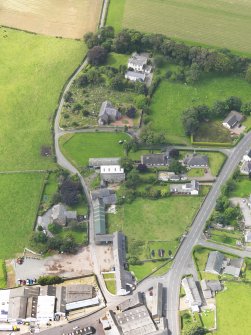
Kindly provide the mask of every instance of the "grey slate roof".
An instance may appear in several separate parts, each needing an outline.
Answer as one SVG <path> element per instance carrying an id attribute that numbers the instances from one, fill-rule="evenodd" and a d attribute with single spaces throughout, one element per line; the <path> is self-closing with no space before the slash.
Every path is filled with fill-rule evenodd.
<path id="1" fill-rule="evenodd" d="M 138 307 L 144 304 L 143 297 L 141 292 L 137 292 L 137 293 L 127 300 L 123 302 L 118 305 L 119 310 L 124 311 L 125 311 L 132 308 Z"/>
<path id="2" fill-rule="evenodd" d="M 146 165 L 155 166 L 162 166 L 167 164 L 167 162 L 166 155 L 163 153 L 159 153 L 161 154 L 150 154 L 142 155 L 141 158 L 141 163 Z"/>
<path id="3" fill-rule="evenodd" d="M 186 277 L 182 279 L 182 284 L 186 294 L 186 297 L 189 302 L 190 306 L 200 306 L 202 305 L 202 301 L 199 293 L 198 288 L 195 281 L 193 277 Z"/>
<path id="4" fill-rule="evenodd" d="M 189 167 L 207 167 L 208 165 L 208 156 L 204 155 L 195 154 L 191 155 L 188 155 L 184 160 L 184 164 L 188 166 Z"/>
<path id="5" fill-rule="evenodd" d="M 153 296 L 152 313 L 153 318 L 158 318 L 162 317 L 163 313 L 163 284 L 161 283 L 156 283 L 158 284 L 154 287 Z"/>
<path id="6" fill-rule="evenodd" d="M 228 115 L 223 122 L 223 123 L 227 123 L 228 124 L 230 128 L 234 127 L 237 123 L 242 121 L 243 119 L 243 115 L 240 113 L 236 111 L 231 111 Z"/>
<path id="7" fill-rule="evenodd" d="M 114 157 L 110 158 L 90 158 L 89 161 L 89 166 L 97 168 L 103 165 L 119 165 L 120 163 L 121 158 L 117 157 Z"/>
<path id="8" fill-rule="evenodd" d="M 140 55 L 135 52 L 135 53 L 132 54 L 132 58 L 131 56 L 128 61 L 128 66 L 130 62 L 132 64 L 135 66 L 142 66 L 142 67 L 147 64 L 147 57 L 142 55 Z"/>
<path id="9" fill-rule="evenodd" d="M 211 253 L 210 251 L 208 258 L 206 266 L 205 271 L 208 272 L 216 274 L 220 274 L 222 269 L 224 259 L 224 255 L 221 253 L 217 251 L 212 251 Z"/>
<path id="10" fill-rule="evenodd" d="M 93 200 L 94 216 L 94 221 L 95 235 L 100 234 L 106 234 L 105 214 L 105 207 L 103 203 L 103 202 L 98 199 L 94 201 Z"/>
<path id="11" fill-rule="evenodd" d="M 239 259 L 230 259 L 229 263 L 228 264 L 225 268 L 223 272 L 224 274 L 228 274 L 237 277 L 239 277 L 244 260 L 241 258 L 237 258 Z"/>
<path id="12" fill-rule="evenodd" d="M 95 190 L 91 192 L 92 200 L 101 199 L 105 205 L 111 205 L 116 204 L 117 197 L 114 191 L 107 188 L 101 188 L 96 190 Z"/>
<path id="13" fill-rule="evenodd" d="M 112 121 L 115 121 L 121 117 L 121 115 L 119 111 L 115 108 L 113 106 L 110 101 L 104 101 L 101 106 L 99 114 L 99 123 L 102 124 L 102 123 L 104 124 L 108 123 Z"/>
<path id="14" fill-rule="evenodd" d="M 209 280 L 207 281 L 207 285 L 211 290 L 213 292 L 218 292 L 222 290 L 222 286 L 219 280 Z"/>
<path id="15" fill-rule="evenodd" d="M 73 285 L 66 286 L 66 303 L 76 302 L 77 301 L 89 299 L 93 298 L 93 287 L 92 285 L 76 284 L 71 284 Z"/>
<path id="16" fill-rule="evenodd" d="M 126 78 L 131 77 L 135 78 L 135 79 L 143 82 L 144 81 L 146 76 L 145 75 L 144 73 L 141 73 L 133 71 L 127 71 L 125 75 Z"/>
<path id="17" fill-rule="evenodd" d="M 115 232 L 113 235 L 113 252 L 115 268 L 116 288 L 117 295 L 118 294 L 122 294 L 128 291 L 128 284 L 133 284 L 132 276 L 130 272 L 125 270 L 126 254 L 125 235 L 121 232 Z"/>

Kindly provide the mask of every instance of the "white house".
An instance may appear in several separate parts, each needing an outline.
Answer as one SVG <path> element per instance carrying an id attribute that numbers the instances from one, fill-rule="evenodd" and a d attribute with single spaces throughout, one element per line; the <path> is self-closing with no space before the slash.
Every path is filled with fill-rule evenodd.
<path id="1" fill-rule="evenodd" d="M 129 58 L 128 63 L 128 69 L 133 69 L 135 71 L 143 72 L 145 67 L 147 64 L 148 58 L 146 56 L 140 55 L 135 52 L 136 53 L 133 53 L 131 58 Z"/>
<path id="2" fill-rule="evenodd" d="M 107 173 L 111 174 L 124 173 L 124 169 L 119 165 L 104 165 L 100 167 L 100 173 L 103 174 Z"/>
<path id="3" fill-rule="evenodd" d="M 251 150 L 249 150 L 243 157 L 243 161 L 248 162 L 250 162 L 251 160 Z"/>

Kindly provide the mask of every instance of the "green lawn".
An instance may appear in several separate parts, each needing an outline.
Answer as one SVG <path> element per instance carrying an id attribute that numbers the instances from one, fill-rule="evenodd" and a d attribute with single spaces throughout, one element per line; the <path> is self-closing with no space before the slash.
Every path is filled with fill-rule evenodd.
<path id="1" fill-rule="evenodd" d="M 83 167 L 88 165 L 88 159 L 92 157 L 98 158 L 105 157 L 120 157 L 124 156 L 123 146 L 119 144 L 119 140 L 128 140 L 129 136 L 124 133 L 107 133 L 97 132 L 95 133 L 80 133 L 73 135 L 66 135 L 60 138 L 60 143 L 62 151 L 71 161 L 75 166 L 79 167 Z"/>
<path id="2" fill-rule="evenodd" d="M 113 294 L 116 294 L 116 281 L 115 276 L 112 272 L 112 274 L 107 273 L 109 274 L 103 274 L 104 279 L 105 281 L 106 287 L 109 292 Z"/>
<path id="3" fill-rule="evenodd" d="M 211 310 L 207 310 L 202 312 L 201 311 L 200 315 L 202 322 L 203 326 L 208 329 L 210 329 L 214 328 L 215 324 L 215 311 Z"/>
<path id="4" fill-rule="evenodd" d="M 126 0 L 110 0 L 109 3 L 109 8 L 107 17 L 106 21 L 106 25 L 109 26 L 113 26 L 116 32 L 120 31 L 122 27 L 122 23 L 124 11 L 125 3 Z"/>
<path id="5" fill-rule="evenodd" d="M 119 68 L 121 66 L 127 66 L 128 61 L 129 57 L 129 55 L 119 54 L 111 52 L 112 53 L 109 53 L 107 61 L 107 65 L 117 68 Z"/>
<path id="6" fill-rule="evenodd" d="M 6 282 L 6 270 L 5 261 L 1 259 L 0 260 L 0 289 L 3 288 L 5 288 L 7 283 Z"/>
<path id="7" fill-rule="evenodd" d="M 240 232 L 232 232 L 222 231 L 214 229 L 210 229 L 210 233 L 211 235 L 210 239 L 215 242 L 227 244 L 229 244 L 236 247 L 236 243 L 237 241 L 241 241 L 243 236 L 242 235 Z"/>
<path id="8" fill-rule="evenodd" d="M 137 281 L 140 281 L 150 274 L 158 269 L 163 263 L 162 261 L 156 261 L 152 262 L 145 262 L 144 264 L 140 265 L 130 265 L 129 270 L 133 272 L 136 277 Z"/>
<path id="9" fill-rule="evenodd" d="M 225 282 L 225 286 L 226 290 L 216 295 L 217 315 L 217 323 L 218 329 L 216 333 L 218 335 L 243 335 L 250 334 L 251 324 L 251 319 L 249 316 L 249 312 L 251 309 L 251 285 L 249 284 L 230 282 Z"/>
<path id="10" fill-rule="evenodd" d="M 249 197 L 249 196 L 251 192 L 251 180 L 248 179 L 248 177 L 243 177 L 236 183 L 236 187 L 234 191 L 233 192 L 232 191 L 230 196 L 233 197 L 243 197 L 241 198 Z"/>
<path id="11" fill-rule="evenodd" d="M 123 230 L 128 240 L 128 253 L 135 251 L 138 257 L 142 259 L 149 258 L 149 251 L 146 244 L 150 241 L 167 241 L 177 243 L 179 238 L 185 231 L 192 222 L 192 220 L 202 201 L 202 197 L 181 197 L 177 196 L 164 199 L 154 200 L 144 199 L 138 198 L 130 204 L 126 204 L 121 206 L 117 206 L 117 214 L 107 214 L 107 222 L 109 234 L 118 230 Z M 180 212 L 180 216 L 176 214 Z"/>
<path id="12" fill-rule="evenodd" d="M 204 174 L 204 169 L 202 168 L 192 168 L 194 169 L 190 169 L 187 174 L 188 177 L 200 177 L 204 176 L 205 172 Z"/>
<path id="13" fill-rule="evenodd" d="M 0 194 L 0 216 L 1 220 L 0 249 L 0 259 L 4 259 L 14 257 L 17 252 L 22 252 L 24 247 L 28 245 L 29 239 L 32 233 L 33 226 L 35 221 L 45 175 L 46 174 L 31 173 L 27 174 L 20 174 L 0 175 L 0 188 L 2 191 Z"/>
<path id="14" fill-rule="evenodd" d="M 165 132 L 168 140 L 173 143 L 187 144 L 189 142 L 189 138 L 185 136 L 181 118 L 183 111 L 189 107 L 204 104 L 211 106 L 215 100 L 221 100 L 232 95 L 238 96 L 245 101 L 249 100 L 251 92 L 251 87 L 247 82 L 240 78 L 233 76 L 223 77 L 209 76 L 197 84 L 192 86 L 174 82 L 163 80 L 157 90 L 153 97 L 151 107 L 152 112 L 151 116 L 154 128 Z M 222 131 L 224 132 L 224 127 Z"/>
<path id="15" fill-rule="evenodd" d="M 229 0 L 220 1 L 218 0 L 172 0 L 168 1 L 158 0 L 111 0 L 108 16 L 107 25 L 114 25 L 117 30 L 125 27 L 147 32 L 158 33 L 162 33 L 175 38 L 193 42 L 192 43 L 211 45 L 221 48 L 228 48 L 236 51 L 251 54 L 251 40 L 249 32 L 251 29 L 251 4 L 249 1 Z"/>
<path id="16" fill-rule="evenodd" d="M 60 92 L 67 79 L 84 57 L 86 48 L 83 42 L 67 39 L 61 39 L 31 34 L 15 30 L 4 28 L 0 28 L 0 47 L 1 51 L 0 56 L 0 122 L 1 126 L 0 141 L 1 145 L 0 150 L 0 161 L 1 171 L 10 170 L 39 169 L 46 169 L 56 166 L 51 158 L 42 157 L 40 153 L 42 145 L 52 146 L 52 137 L 50 129 L 52 124 L 52 117 L 56 107 Z M 2 37 L 7 34 L 6 38 Z"/>

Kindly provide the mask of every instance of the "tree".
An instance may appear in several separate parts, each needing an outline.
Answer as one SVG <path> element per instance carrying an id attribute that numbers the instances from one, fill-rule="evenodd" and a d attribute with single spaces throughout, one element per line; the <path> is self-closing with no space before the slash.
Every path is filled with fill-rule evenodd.
<path id="1" fill-rule="evenodd" d="M 138 163 L 137 170 L 142 173 L 143 173 L 147 171 L 148 169 L 146 165 L 147 164 L 144 164 L 140 163 L 139 165 Z"/>
<path id="2" fill-rule="evenodd" d="M 72 103 L 74 101 L 73 94 L 71 91 L 67 91 L 64 97 L 65 102 Z"/>
<path id="3" fill-rule="evenodd" d="M 126 183 L 125 184 L 127 188 L 131 188 L 135 189 L 140 183 L 140 179 L 138 171 L 135 169 L 134 169 L 130 171 L 127 175 Z"/>
<path id="4" fill-rule="evenodd" d="M 184 334 L 185 335 L 203 335 L 207 334 L 208 330 L 202 327 L 192 323 L 191 324 L 187 326 L 185 331 Z"/>
<path id="5" fill-rule="evenodd" d="M 216 203 L 216 207 L 214 208 L 218 211 L 223 212 L 230 206 L 230 202 L 227 196 L 225 196 L 221 195 L 217 200 Z"/>
<path id="6" fill-rule="evenodd" d="M 251 112 L 251 102 L 246 102 L 248 103 L 243 103 L 241 109 L 241 111 L 244 115 L 249 116 L 250 116 Z"/>
<path id="7" fill-rule="evenodd" d="M 80 199 L 80 188 L 81 190 L 80 184 L 79 182 L 75 182 L 73 181 L 69 178 L 68 178 L 63 181 L 61 186 L 60 189 L 60 193 L 61 201 L 67 205 L 72 206 L 78 204 Z"/>
<path id="8" fill-rule="evenodd" d="M 61 244 L 60 249 L 61 252 L 70 253 L 75 253 L 77 249 L 77 244 L 74 238 L 71 234 L 67 234 L 69 235 L 64 239 L 63 239 Z"/>
<path id="9" fill-rule="evenodd" d="M 125 157 L 121 159 L 121 167 L 124 168 L 124 169 L 126 173 L 130 172 L 133 168 L 133 160 L 130 159 L 126 157 Z"/>
<path id="10" fill-rule="evenodd" d="M 212 109 L 213 114 L 216 118 L 219 117 L 225 117 L 226 115 L 229 111 L 229 107 L 226 101 L 216 101 L 213 106 Z"/>
<path id="11" fill-rule="evenodd" d="M 48 239 L 48 238 L 44 232 L 42 231 L 37 231 L 39 232 L 35 232 L 33 236 L 33 238 L 36 243 L 46 243 Z"/>
<path id="12" fill-rule="evenodd" d="M 131 106 L 131 107 L 127 109 L 126 114 L 128 117 L 133 119 L 133 117 L 134 119 L 136 115 L 136 111 L 135 107 Z"/>
<path id="13" fill-rule="evenodd" d="M 77 81 L 79 86 L 82 87 L 84 87 L 88 85 L 89 83 L 88 78 L 86 74 L 84 74 L 80 76 Z"/>
<path id="14" fill-rule="evenodd" d="M 183 124 L 185 131 L 186 134 L 189 135 L 195 134 L 199 128 L 199 123 L 198 119 L 193 116 L 189 116 L 183 115 Z"/>
<path id="15" fill-rule="evenodd" d="M 161 55 L 156 55 L 154 58 L 154 64 L 156 68 L 160 68 L 164 65 L 165 61 L 165 57 Z"/>
<path id="16" fill-rule="evenodd" d="M 185 172 L 186 170 L 186 168 L 177 160 L 173 159 L 170 163 L 168 169 L 170 172 L 174 172 L 176 174 L 180 174 Z"/>
<path id="17" fill-rule="evenodd" d="M 228 109 L 231 110 L 239 111 L 241 110 L 242 102 L 240 98 L 235 96 L 232 96 L 226 99 L 226 104 L 228 105 Z"/>
<path id="18" fill-rule="evenodd" d="M 202 72 L 199 65 L 197 63 L 193 63 L 190 68 L 185 74 L 187 83 L 192 84 L 198 82 L 201 76 Z"/>
<path id="19" fill-rule="evenodd" d="M 169 155 L 170 158 L 177 159 L 179 158 L 179 150 L 175 149 L 171 149 L 173 150 L 170 150 Z"/>
<path id="20" fill-rule="evenodd" d="M 123 75 L 119 73 L 119 74 L 113 76 L 110 80 L 110 87 L 114 90 L 120 91 L 124 91 L 126 87 L 126 80 L 125 82 L 124 77 Z"/>
<path id="21" fill-rule="evenodd" d="M 101 46 L 95 46 L 89 50 L 87 55 L 88 61 L 91 65 L 96 66 L 100 65 L 105 63 L 107 58 L 107 50 Z"/>
<path id="22" fill-rule="evenodd" d="M 251 65 L 248 66 L 250 67 L 248 67 L 245 75 L 245 79 L 250 83 L 251 83 Z"/>

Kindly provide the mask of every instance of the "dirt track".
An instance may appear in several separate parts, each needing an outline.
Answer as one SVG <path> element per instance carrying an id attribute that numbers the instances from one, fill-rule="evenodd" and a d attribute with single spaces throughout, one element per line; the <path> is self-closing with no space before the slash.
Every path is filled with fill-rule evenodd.
<path id="1" fill-rule="evenodd" d="M 102 0 L 0 0 L 0 24 L 3 25 L 30 31 L 46 35 L 55 36 L 61 36 L 67 38 L 82 38 L 86 32 L 95 30 L 97 26 L 102 4 Z"/>

